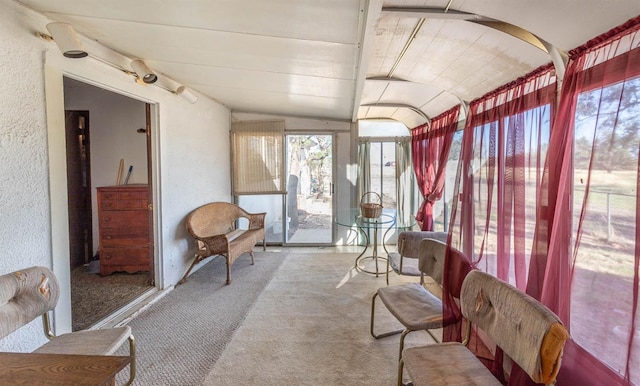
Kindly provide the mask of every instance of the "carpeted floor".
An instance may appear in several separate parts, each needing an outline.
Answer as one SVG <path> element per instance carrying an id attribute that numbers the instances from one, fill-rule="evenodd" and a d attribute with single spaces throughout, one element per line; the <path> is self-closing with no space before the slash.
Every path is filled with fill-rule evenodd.
<path id="1" fill-rule="evenodd" d="M 88 267 L 82 266 L 71 271 L 72 331 L 82 330 L 103 319 L 110 314 L 151 288 L 149 273 L 143 272 L 132 274 L 120 272 L 102 277 Z"/>
<path id="2" fill-rule="evenodd" d="M 286 249 L 256 252 L 256 264 L 251 267 L 249 256 L 243 256 L 233 265 L 231 285 L 225 286 L 225 261 L 219 258 L 209 263 L 129 323 L 137 340 L 137 375 L 134 385 L 175 386 L 206 385 L 210 386 L 239 385 L 283 386 L 294 385 L 396 385 L 399 335 L 376 340 L 369 333 L 371 298 L 379 286 L 386 285 L 384 275 L 379 277 L 354 271 L 353 264 L 356 253 L 335 253 L 322 248 L 308 248 L 309 253 Z M 400 325 L 379 302 L 376 319 L 377 332 L 397 329 Z M 406 345 L 432 343 L 425 332 L 414 332 L 407 337 Z M 392 274 L 391 284 L 417 280 Z M 129 376 L 126 368 L 117 377 L 117 384 L 123 384 Z M 122 348 L 115 354 L 126 355 L 128 349 Z"/>
<path id="3" fill-rule="evenodd" d="M 203 383 L 209 386 L 244 385 L 278 386 L 285 385 L 394 385 L 397 381 L 397 366 L 399 343 L 399 335 L 376 340 L 369 333 L 371 299 L 378 287 L 385 285 L 385 276 L 377 277 L 352 270 L 355 254 L 290 254 L 260 297 Z M 382 332 L 401 327 L 380 302 L 376 308 L 376 332 Z M 415 332 L 407 335 L 406 346 L 434 343 L 425 332 Z M 392 285 L 405 281 L 416 281 L 416 278 L 400 277 L 392 273 Z"/>
<path id="4" fill-rule="evenodd" d="M 283 253 L 255 251 L 255 265 L 250 265 L 250 258 L 247 254 L 239 258 L 232 267 L 232 283 L 225 286 L 226 274 L 225 262 L 223 258 L 216 258 L 190 276 L 184 284 L 180 285 L 129 323 L 137 342 L 137 373 L 134 385 L 172 385 L 179 386 L 200 385 L 219 357 L 257 299 L 280 266 L 285 257 Z M 118 374 L 116 384 L 123 384 L 128 378 L 128 368 Z M 129 349 L 121 348 L 116 355 L 126 355 Z"/>

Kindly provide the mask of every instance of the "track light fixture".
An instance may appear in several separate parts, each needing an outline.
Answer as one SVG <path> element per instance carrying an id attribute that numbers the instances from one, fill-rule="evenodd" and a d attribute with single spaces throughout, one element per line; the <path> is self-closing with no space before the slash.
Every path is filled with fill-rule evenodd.
<path id="1" fill-rule="evenodd" d="M 59 22 L 53 22 L 46 25 L 46 27 L 55 42 L 65 57 L 72 58 L 82 58 L 88 56 L 78 35 L 70 24 Z"/>
<path id="2" fill-rule="evenodd" d="M 175 94 L 179 95 L 189 102 L 189 103 L 194 104 L 198 99 L 198 97 L 192 92 L 184 86 L 180 86 L 176 89 Z"/>
<path id="3" fill-rule="evenodd" d="M 131 63 L 131 67 L 140 79 L 145 83 L 150 84 L 155 83 L 158 79 L 157 75 L 141 60 L 133 60 Z"/>

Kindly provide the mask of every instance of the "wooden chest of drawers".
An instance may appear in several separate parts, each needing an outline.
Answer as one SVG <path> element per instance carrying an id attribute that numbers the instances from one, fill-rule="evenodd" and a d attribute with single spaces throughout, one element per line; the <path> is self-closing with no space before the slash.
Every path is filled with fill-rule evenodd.
<path id="1" fill-rule="evenodd" d="M 150 213 L 148 207 L 148 185 L 120 185 L 97 188 L 99 235 L 100 274 L 104 276 L 117 271 L 123 271 L 131 273 L 150 270 L 151 243 L 149 221 Z"/>

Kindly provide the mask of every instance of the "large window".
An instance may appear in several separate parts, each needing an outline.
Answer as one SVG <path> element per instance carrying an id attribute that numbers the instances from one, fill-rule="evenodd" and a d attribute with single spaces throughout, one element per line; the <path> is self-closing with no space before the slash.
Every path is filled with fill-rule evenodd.
<path id="1" fill-rule="evenodd" d="M 445 178 L 442 199 L 435 202 L 433 207 L 434 231 L 448 231 L 450 215 L 454 197 L 454 190 L 456 181 L 462 143 L 463 130 L 459 130 L 454 135 L 446 166 Z"/>
<path id="2" fill-rule="evenodd" d="M 550 131 L 550 105 L 546 104 L 517 114 L 505 117 L 474 128 L 472 156 L 470 166 L 473 177 L 474 253 L 481 261 L 481 269 L 514 284 L 519 281 L 520 288 L 525 288 L 529 258 L 531 254 L 536 218 L 536 203 L 543 170 L 542 167 L 548 147 Z M 519 254 L 520 258 L 516 259 L 514 254 Z M 500 263 L 497 256 L 501 256 Z"/>
<path id="3" fill-rule="evenodd" d="M 558 384 L 620 385 L 640 384 L 640 207 L 640 18 L 636 18 L 572 51 L 564 76 L 559 104 L 555 103 L 556 87 L 554 69 L 547 65 L 471 103 L 463 138 L 460 181 L 460 204 L 453 204 L 452 245 L 463 249 L 477 267 L 513 283 L 552 309 L 568 328 L 572 339 L 565 343 L 562 367 L 558 375 Z M 460 335 L 451 334 L 447 326 L 445 339 L 456 339 Z M 449 303 L 450 312 L 455 313 L 455 304 Z"/>
<path id="4" fill-rule="evenodd" d="M 398 215 L 398 224 L 409 224 L 408 216 L 413 216 L 417 209 L 417 189 L 411 164 L 411 152 L 409 131 L 404 124 L 393 121 L 360 121 L 359 126 L 359 143 L 358 167 L 359 173 L 358 182 L 360 195 L 370 191 L 379 194 L 384 208 L 396 210 Z M 390 233 L 388 238 L 392 239 L 394 235 Z"/>
<path id="5" fill-rule="evenodd" d="M 395 170 L 396 163 L 395 142 L 370 142 L 370 187 L 371 191 L 381 194 L 383 208 L 397 209 L 396 175 Z"/>
<path id="6" fill-rule="evenodd" d="M 575 117 L 575 128 L 573 184 L 573 229 L 580 241 L 576 244 L 571 300 L 571 334 L 576 343 L 617 371 L 623 372 L 626 365 L 626 355 L 619 355 L 626 352 L 632 329 L 630 316 L 634 312 L 632 296 L 634 289 L 634 274 L 638 268 L 635 264 L 636 223 L 637 219 L 638 151 L 640 144 L 640 77 L 582 93 L 578 96 Z M 640 369 L 640 355 L 632 359 L 632 368 Z"/>

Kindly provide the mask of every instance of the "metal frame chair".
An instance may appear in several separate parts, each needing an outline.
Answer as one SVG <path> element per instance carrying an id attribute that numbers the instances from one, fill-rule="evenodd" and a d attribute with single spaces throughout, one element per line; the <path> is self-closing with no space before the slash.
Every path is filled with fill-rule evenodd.
<path id="1" fill-rule="evenodd" d="M 420 241 L 423 239 L 434 239 L 446 243 L 448 235 L 446 232 L 418 231 L 403 231 L 398 235 L 397 242 L 397 251 L 388 253 L 386 276 L 386 283 L 389 284 L 389 272 L 392 271 L 399 275 L 418 276 L 422 275 L 418 267 L 418 261 L 420 250 Z"/>
<path id="2" fill-rule="evenodd" d="M 443 386 L 451 384 L 452 376 L 466 384 L 502 385 L 485 366 L 466 346 L 469 341 L 472 323 L 482 330 L 509 357 L 523 369 L 535 383 L 553 384 L 560 368 L 563 348 L 569 334 L 557 316 L 546 307 L 533 298 L 507 283 L 481 271 L 474 270 L 468 273 L 462 285 L 460 298 L 462 315 L 467 321 L 466 337 L 463 343 L 453 342 L 407 348 L 399 362 L 398 373 L 398 386 L 402 385 L 403 367 L 407 370 L 413 386 Z"/>
<path id="3" fill-rule="evenodd" d="M 34 353 L 55 354 L 90 355 L 112 355 L 127 341 L 129 342 L 130 370 L 128 385 L 132 384 L 136 374 L 136 344 L 130 326 L 103 329 L 76 331 L 55 336 L 52 331 L 48 312 L 54 309 L 59 299 L 59 284 L 53 272 L 45 267 L 31 267 L 0 276 L 0 338 L 3 338 L 19 328 L 29 323 L 38 316 L 42 317 L 44 332 L 49 341 L 34 351 Z"/>
<path id="4" fill-rule="evenodd" d="M 372 298 L 370 332 L 373 337 L 378 339 L 401 333 L 399 352 L 400 359 L 404 348 L 404 342 L 407 335 L 414 331 L 425 330 L 436 342 L 440 342 L 430 330 L 443 328 L 442 301 L 423 286 L 424 275 L 430 276 L 438 284 L 442 286 L 443 268 L 447 245 L 437 239 L 421 239 L 419 243 L 419 252 L 418 267 L 421 277 L 420 283 L 409 283 L 379 288 Z M 375 304 L 378 297 L 394 317 L 403 325 L 404 329 L 377 334 L 375 330 Z"/>

